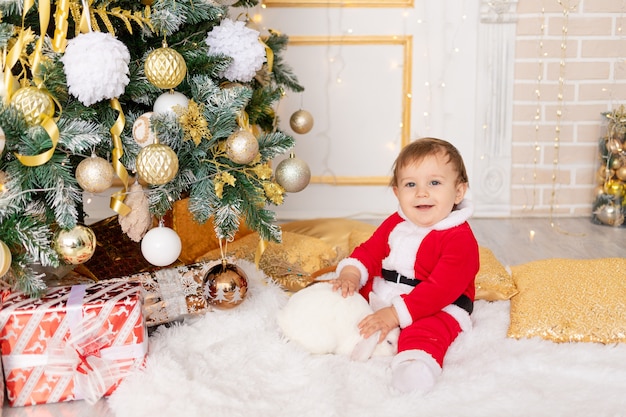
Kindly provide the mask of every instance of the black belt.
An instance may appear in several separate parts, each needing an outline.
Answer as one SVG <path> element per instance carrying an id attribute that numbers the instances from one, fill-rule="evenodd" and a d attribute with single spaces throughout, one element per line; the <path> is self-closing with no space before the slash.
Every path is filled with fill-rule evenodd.
<path id="1" fill-rule="evenodd" d="M 382 277 L 386 280 L 392 282 L 405 284 L 411 286 L 416 286 L 423 281 L 413 278 L 409 278 L 400 274 L 395 271 L 387 270 L 382 268 Z M 452 304 L 456 305 L 471 314 L 473 310 L 473 301 L 469 297 L 464 294 L 462 294 L 459 298 L 452 303 Z"/>

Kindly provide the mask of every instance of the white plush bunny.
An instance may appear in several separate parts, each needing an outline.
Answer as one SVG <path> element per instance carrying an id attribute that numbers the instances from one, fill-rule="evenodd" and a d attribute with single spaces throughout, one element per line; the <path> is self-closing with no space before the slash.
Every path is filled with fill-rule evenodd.
<path id="1" fill-rule="evenodd" d="M 278 312 L 277 321 L 284 334 L 289 340 L 297 343 L 313 354 L 325 354 L 329 353 L 350 355 L 352 360 L 364 361 L 375 355 L 394 355 L 397 351 L 397 344 L 399 333 L 398 327 L 391 331 L 383 342 L 377 343 L 381 332 L 377 332 L 365 340 L 359 333 L 358 324 L 363 318 L 384 306 L 374 293 L 370 293 L 370 300 L 372 306 L 358 293 L 344 298 L 339 291 L 332 291 L 332 283 L 321 281 L 300 290 L 292 295 L 284 307 Z"/>

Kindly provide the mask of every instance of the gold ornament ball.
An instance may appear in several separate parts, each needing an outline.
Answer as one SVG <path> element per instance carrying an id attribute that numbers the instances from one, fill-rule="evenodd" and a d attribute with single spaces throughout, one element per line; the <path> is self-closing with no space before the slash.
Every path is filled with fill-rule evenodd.
<path id="1" fill-rule="evenodd" d="M 106 159 L 93 155 L 90 157 L 84 159 L 78 164 L 75 175 L 77 181 L 80 187 L 85 191 L 95 193 L 100 193 L 108 189 L 112 186 L 114 177 L 114 171 L 112 166 Z"/>
<path id="2" fill-rule="evenodd" d="M 169 146 L 158 143 L 154 143 L 141 149 L 136 158 L 136 170 L 141 180 L 148 184 L 155 185 L 162 185 L 172 180 L 176 175 L 178 171 L 178 158 L 175 152 Z"/>
<path id="3" fill-rule="evenodd" d="M 626 166 L 623 166 L 616 170 L 615 174 L 616 176 L 619 180 L 626 181 Z"/>
<path id="4" fill-rule="evenodd" d="M 292 156 L 280 162 L 276 168 L 275 175 L 277 183 L 283 187 L 285 191 L 294 193 L 303 190 L 309 183 L 311 175 L 309 166 L 302 160 L 293 156 Z"/>
<path id="5" fill-rule="evenodd" d="M 166 47 L 162 47 L 154 50 L 147 56 L 144 67 L 145 74 L 148 81 L 157 87 L 163 89 L 172 89 L 179 85 L 185 78 L 187 71 L 186 63 L 182 55 L 172 48 Z"/>
<path id="6" fill-rule="evenodd" d="M 257 138 L 249 131 L 244 129 L 239 129 L 228 137 L 226 141 L 226 152 L 229 159 L 238 164 L 245 165 L 253 161 L 259 152 L 259 146 Z"/>
<path id="7" fill-rule="evenodd" d="M 236 265 L 225 262 L 221 262 L 210 269 L 203 278 L 203 288 L 204 294 L 209 304 L 220 309 L 229 309 L 238 306 L 245 298 L 247 293 L 248 283 L 246 274 Z"/>
<path id="8" fill-rule="evenodd" d="M 610 180 L 604 185 L 605 191 L 608 194 L 620 197 L 624 195 L 625 188 L 624 183 L 618 180 Z"/>
<path id="9" fill-rule="evenodd" d="M 302 109 L 293 113 L 290 118 L 290 126 L 295 133 L 302 134 L 306 134 L 312 129 L 314 122 L 312 115 L 307 111 Z"/>
<path id="10" fill-rule="evenodd" d="M 8 271 L 11 265 L 12 260 L 12 256 L 10 251 L 7 245 L 2 241 L 0 241 L 0 277 L 3 277 Z"/>
<path id="11" fill-rule="evenodd" d="M 0 153 L 1 155 L 5 147 L 6 141 L 6 136 L 2 128 L 0 126 Z"/>
<path id="12" fill-rule="evenodd" d="M 616 170 L 623 166 L 623 161 L 621 158 L 617 157 L 612 157 L 614 158 L 611 158 L 609 163 L 608 165 L 611 170 Z"/>
<path id="13" fill-rule="evenodd" d="M 603 224 L 611 226 L 617 227 L 621 226 L 624 222 L 624 215 L 618 205 L 612 203 L 608 203 L 603 205 L 599 207 L 594 212 L 594 214 Z"/>
<path id="14" fill-rule="evenodd" d="M 151 117 L 154 112 L 147 112 L 137 118 L 133 124 L 132 133 L 134 139 L 137 144 L 142 147 L 152 144 L 156 142 L 156 137 L 154 133 L 151 129 Z"/>
<path id="15" fill-rule="evenodd" d="M 613 154 L 618 154 L 622 152 L 623 150 L 622 144 L 621 144 L 620 140 L 615 138 L 612 138 L 607 140 L 606 146 L 609 151 Z"/>
<path id="16" fill-rule="evenodd" d="M 54 115 L 54 104 L 49 95 L 37 88 L 32 86 L 30 87 L 23 87 L 17 90 L 11 99 L 11 104 L 22 113 L 27 123 L 33 125 L 39 123 L 40 117 L 44 115 L 51 117 Z"/>
<path id="17" fill-rule="evenodd" d="M 70 230 L 61 230 L 55 234 L 53 244 L 54 248 L 60 256 L 62 260 L 69 264 L 77 265 L 88 261 L 93 255 L 95 251 L 97 242 L 95 234 L 89 227 L 78 225 Z"/>

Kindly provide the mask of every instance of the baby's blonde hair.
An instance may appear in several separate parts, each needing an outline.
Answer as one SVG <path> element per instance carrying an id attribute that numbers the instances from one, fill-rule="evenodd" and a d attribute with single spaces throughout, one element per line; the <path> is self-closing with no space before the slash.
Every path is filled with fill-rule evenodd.
<path id="1" fill-rule="evenodd" d="M 457 148 L 447 141 L 435 138 L 426 137 L 414 141 L 403 148 L 393 164 L 390 186 L 394 187 L 397 186 L 398 172 L 404 167 L 413 163 L 419 162 L 427 156 L 442 154 L 448 157 L 448 163 L 452 163 L 458 175 L 457 179 L 457 183 L 468 183 L 468 177 L 463 159 Z"/>

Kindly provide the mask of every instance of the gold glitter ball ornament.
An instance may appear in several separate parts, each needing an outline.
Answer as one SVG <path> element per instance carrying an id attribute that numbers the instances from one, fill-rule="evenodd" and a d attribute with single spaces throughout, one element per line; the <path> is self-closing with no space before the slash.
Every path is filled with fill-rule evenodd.
<path id="1" fill-rule="evenodd" d="M 106 160 L 93 154 L 91 157 L 83 159 L 77 166 L 75 176 L 80 187 L 85 191 L 95 193 L 103 192 L 112 186 L 114 177 L 114 171 L 112 165 Z"/>
<path id="2" fill-rule="evenodd" d="M 41 116 L 46 115 L 50 117 L 54 116 L 54 104 L 49 95 L 37 88 L 32 86 L 30 87 L 23 87 L 17 90 L 11 99 L 11 104 L 22 113 L 27 123 L 34 125 L 39 123 Z"/>
<path id="3" fill-rule="evenodd" d="M 3 277 L 8 271 L 11 265 L 12 260 L 12 256 L 10 251 L 7 245 L 2 241 L 0 241 L 0 277 Z"/>
<path id="4" fill-rule="evenodd" d="M 144 67 L 145 74 L 148 81 L 157 87 L 163 89 L 172 89 L 179 85 L 185 78 L 187 71 L 186 63 L 182 55 L 174 49 L 167 47 L 162 47 L 154 50 L 147 56 Z"/>
<path id="5" fill-rule="evenodd" d="M 305 134 L 309 132 L 312 128 L 314 123 L 313 116 L 307 111 L 302 109 L 293 113 L 290 118 L 290 126 L 295 133 L 301 134 Z"/>
<path id="6" fill-rule="evenodd" d="M 617 170 L 615 174 L 617 178 L 623 181 L 626 181 L 626 166 L 623 166 L 618 169 Z"/>
<path id="7" fill-rule="evenodd" d="M 220 309 L 229 309 L 238 306 L 246 297 L 248 285 L 248 280 L 246 274 L 237 266 L 227 262 L 223 261 L 212 267 L 206 274 L 203 280 L 203 284 L 204 294 L 209 304 Z"/>
<path id="8" fill-rule="evenodd" d="M 294 193 L 303 190 L 309 183 L 311 175 L 310 169 L 306 162 L 292 155 L 288 158 L 280 162 L 276 168 L 275 174 L 276 182 L 283 187 L 285 191 Z"/>
<path id="9" fill-rule="evenodd" d="M 226 141 L 226 152 L 229 159 L 238 164 L 245 165 L 251 162 L 256 157 L 259 152 L 259 146 L 257 138 L 249 131 L 244 129 L 239 129 L 228 137 Z"/>
<path id="10" fill-rule="evenodd" d="M 53 247 L 60 256 L 62 260 L 69 264 L 77 265 L 88 261 L 94 254 L 96 247 L 96 237 L 93 231 L 88 227 L 82 225 L 78 225 L 70 230 L 61 230 L 56 233 L 53 242 Z"/>
<path id="11" fill-rule="evenodd" d="M 153 185 L 162 185 L 172 180 L 176 175 L 178 171 L 178 158 L 175 152 L 169 146 L 158 143 L 154 143 L 141 149 L 136 158 L 136 169 L 140 179 L 146 183 Z"/>

